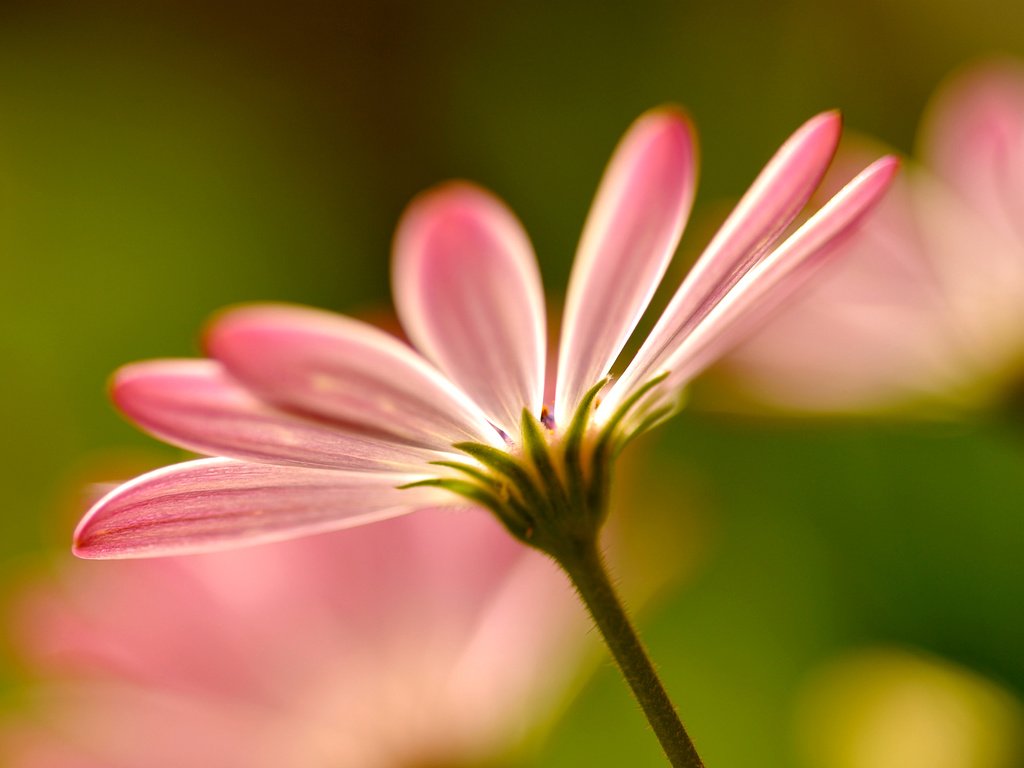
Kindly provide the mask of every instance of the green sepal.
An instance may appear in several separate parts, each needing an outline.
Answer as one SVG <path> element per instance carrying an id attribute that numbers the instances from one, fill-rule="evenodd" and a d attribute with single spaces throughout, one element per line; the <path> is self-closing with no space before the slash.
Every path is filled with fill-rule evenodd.
<path id="1" fill-rule="evenodd" d="M 472 478 L 483 485 L 491 488 L 495 491 L 500 493 L 502 488 L 501 484 L 497 482 L 493 476 L 477 467 L 460 462 L 440 460 L 429 462 L 432 466 L 441 466 L 456 470 Z"/>
<path id="2" fill-rule="evenodd" d="M 435 487 L 444 489 L 492 511 L 514 536 L 528 542 L 533 535 L 534 525 L 531 518 L 520 504 L 509 504 L 494 494 L 474 483 L 456 478 L 430 478 L 398 486 L 399 490 L 418 487 Z"/>
<path id="3" fill-rule="evenodd" d="M 583 395 L 565 431 L 556 438 L 548 433 L 546 417 L 537 418 L 527 409 L 522 410 L 519 446 L 507 451 L 484 443 L 462 442 L 452 446 L 476 462 L 447 460 L 435 461 L 432 465 L 460 475 L 420 480 L 401 487 L 438 487 L 492 511 L 513 536 L 555 557 L 582 541 L 595 539 L 607 513 L 612 461 L 629 441 L 676 411 L 677 402 L 666 406 L 657 401 L 644 404 L 652 390 L 667 378 L 667 372 L 650 380 L 630 393 L 603 425 L 593 426 L 593 416 L 601 391 L 608 385 L 608 377 L 594 385 Z"/>
<path id="4" fill-rule="evenodd" d="M 581 459 L 582 442 L 591 418 L 593 403 L 611 378 L 606 377 L 585 393 L 581 400 L 566 431 L 563 453 L 569 497 L 572 504 L 578 509 L 583 503 L 585 483 Z"/>
<path id="5" fill-rule="evenodd" d="M 606 512 L 604 505 L 608 496 L 610 485 L 610 477 L 609 466 L 614 456 L 621 450 L 622 444 L 613 450 L 618 428 L 626 417 L 648 393 L 667 378 L 670 373 L 666 372 L 653 378 L 630 394 L 619 406 L 609 419 L 601 428 L 601 432 L 591 456 L 591 464 L 592 470 L 585 505 L 588 510 L 593 510 L 598 516 L 599 524 Z"/>
<path id="6" fill-rule="evenodd" d="M 603 427 L 600 442 L 610 441 L 612 434 L 633 408 L 654 388 L 661 383 L 669 376 L 669 372 L 665 372 L 650 380 L 636 390 L 622 402 Z"/>
<path id="7" fill-rule="evenodd" d="M 473 442 L 461 442 L 453 444 L 454 448 L 469 455 L 483 464 L 500 473 L 514 482 L 518 482 L 527 478 L 526 472 L 510 454 L 500 449 L 485 444 Z"/>
<path id="8" fill-rule="evenodd" d="M 456 478 L 429 478 L 398 486 L 399 490 L 421 487 L 436 487 L 444 489 L 463 497 L 492 508 L 500 505 L 500 500 L 485 489 L 474 483 Z"/>
<path id="9" fill-rule="evenodd" d="M 617 457 L 627 445 L 640 435 L 648 431 L 665 420 L 671 417 L 677 410 L 677 406 L 673 405 L 667 405 L 656 409 L 647 414 L 636 427 L 625 434 L 616 441 L 612 448 L 612 453 L 613 457 Z"/>
<path id="10" fill-rule="evenodd" d="M 529 521 L 531 516 L 522 501 L 511 494 L 511 486 L 510 481 L 502 481 L 498 479 L 477 467 L 459 462 L 449 461 L 433 461 L 431 465 L 447 467 L 461 472 L 474 479 L 495 495 L 501 503 L 509 506 L 511 510 L 525 521 Z"/>
<path id="11" fill-rule="evenodd" d="M 601 433 L 594 450 L 594 460 L 595 464 L 606 462 L 608 449 L 615 435 L 616 430 L 628 414 L 639 402 L 645 396 L 655 387 L 667 378 L 669 373 L 665 372 L 647 382 L 632 393 L 629 397 L 624 400 L 601 429 Z"/>
<path id="12" fill-rule="evenodd" d="M 549 445 L 542 431 L 539 423 L 528 410 L 524 408 L 522 413 L 521 428 L 523 443 L 549 494 L 558 508 L 564 508 L 566 501 L 565 493 L 557 471 L 551 459 Z"/>
<path id="13" fill-rule="evenodd" d="M 590 420 L 592 404 L 600 393 L 610 380 L 610 377 L 605 377 L 585 393 L 576 410 L 565 433 L 565 453 L 578 452 Z"/>
<path id="14" fill-rule="evenodd" d="M 543 494 L 539 491 L 534 480 L 526 470 L 511 456 L 507 453 L 491 446 L 473 442 L 464 442 L 452 445 L 456 449 L 462 451 L 504 476 L 511 481 L 513 488 L 519 490 L 527 507 L 540 511 L 546 508 L 547 504 Z"/>

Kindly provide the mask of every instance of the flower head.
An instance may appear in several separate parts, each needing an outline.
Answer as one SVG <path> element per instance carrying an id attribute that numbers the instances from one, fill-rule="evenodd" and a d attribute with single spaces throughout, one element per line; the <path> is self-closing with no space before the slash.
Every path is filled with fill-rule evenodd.
<path id="1" fill-rule="evenodd" d="M 695 142 L 689 121 L 675 109 L 658 109 L 638 118 L 612 157 L 584 228 L 568 290 L 553 404 L 543 403 L 546 317 L 538 269 L 528 238 L 512 213 L 493 195 L 467 183 L 447 184 L 416 198 L 402 218 L 395 241 L 393 280 L 396 308 L 406 332 L 421 353 L 366 323 L 319 311 L 288 306 L 256 306 L 227 311 L 214 321 L 206 338 L 210 360 L 147 362 L 122 368 L 114 380 L 114 398 L 128 416 L 160 438 L 215 458 L 186 462 L 142 476 L 109 494 L 91 510 L 76 532 L 76 553 L 88 557 L 117 557 L 190 551 L 350 526 L 432 505 L 472 503 L 490 508 L 514 535 L 550 552 L 562 538 L 601 525 L 611 460 L 626 441 L 673 413 L 686 384 L 810 273 L 880 198 L 897 166 L 888 156 L 868 167 L 790 236 L 782 236 L 819 184 L 841 133 L 838 113 L 823 113 L 802 126 L 772 158 L 686 278 L 637 355 L 614 382 L 606 378 L 668 267 L 690 210 L 696 178 Z"/>
<path id="2" fill-rule="evenodd" d="M 513 748 L 552 714 L 579 670 L 586 617 L 551 561 L 516 543 L 489 516 L 427 511 L 342 535 L 307 538 L 269 546 L 193 557 L 93 564 L 67 563 L 60 582 L 33 584 L 8 622 L 14 643 L 36 677 L 26 709 L 0 723 L 0 762 L 12 768 L 94 766 L 269 768 L 278 766 L 383 768 L 475 764 Z"/>
<path id="3" fill-rule="evenodd" d="M 972 67 L 943 86 L 931 101 L 918 142 L 919 164 L 911 165 L 869 221 L 846 243 L 840 264 L 739 349 L 727 364 L 739 386 L 759 401 L 788 409 L 831 412 L 912 409 L 924 414 L 959 412 L 1000 401 L 1018 387 L 1024 367 L 1024 69 L 1020 64 L 1002 60 Z"/>

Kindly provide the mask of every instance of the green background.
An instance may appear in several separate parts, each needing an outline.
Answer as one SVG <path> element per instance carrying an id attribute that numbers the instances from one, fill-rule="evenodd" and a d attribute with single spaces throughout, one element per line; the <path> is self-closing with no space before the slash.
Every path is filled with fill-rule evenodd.
<path id="1" fill-rule="evenodd" d="M 787 133 L 817 111 L 840 106 L 849 126 L 910 152 L 921 109 L 944 75 L 982 54 L 1024 54 L 1024 5 L 1010 0 L 817 2 L 638 2 L 601 6 L 588 2 L 153 2 L 112 2 L 6 3 L 0 11 L 0 393 L 3 412 L 0 578 L 10 592 L 39 557 L 65 558 L 83 479 L 142 452 L 150 464 L 178 458 L 119 419 L 106 399 L 105 380 L 119 364 L 138 359 L 196 354 L 198 328 L 213 310 L 233 302 L 273 298 L 356 312 L 387 307 L 389 242 L 398 215 L 413 193 L 446 178 L 466 176 L 496 191 L 516 210 L 533 238 L 548 291 L 557 299 L 566 281 L 578 233 L 606 159 L 622 131 L 642 110 L 668 101 L 684 105 L 697 123 L 701 146 L 701 179 L 693 238 L 681 250 L 692 257 L 701 241 L 701 216 L 739 194 Z M 644 632 L 709 766 L 793 766 L 793 710 L 803 681 L 816 666 L 846 649 L 883 644 L 916 648 L 956 661 L 1020 695 L 1024 692 L 1023 433 L 1008 415 L 986 414 L 955 426 L 741 419 L 693 410 L 647 439 L 634 482 L 667 485 L 661 504 L 699 498 L 700 557 L 685 580 L 643 617 Z M 530 765 L 658 765 L 657 748 L 612 668 L 603 664 Z M 22 672 L 10 656 L 0 671 L 7 691 L 16 689 Z M 679 558 L 692 556 L 690 542 L 679 542 Z"/>

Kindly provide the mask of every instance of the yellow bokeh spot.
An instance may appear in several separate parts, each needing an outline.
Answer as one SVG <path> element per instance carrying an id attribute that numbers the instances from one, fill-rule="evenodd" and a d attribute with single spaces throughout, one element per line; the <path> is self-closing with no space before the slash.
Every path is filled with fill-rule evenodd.
<path id="1" fill-rule="evenodd" d="M 1024 707 L 1009 692 L 982 676 L 944 660 L 895 649 L 873 649 L 849 655 L 824 666 L 807 684 L 797 709 L 798 741 L 804 764 L 810 768 L 1017 768 L 1024 763 Z"/>

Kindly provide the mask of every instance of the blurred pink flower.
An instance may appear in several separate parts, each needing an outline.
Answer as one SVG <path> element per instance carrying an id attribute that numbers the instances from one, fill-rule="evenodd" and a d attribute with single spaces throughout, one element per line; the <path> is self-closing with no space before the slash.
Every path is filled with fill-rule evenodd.
<path id="1" fill-rule="evenodd" d="M 885 410 L 903 407 L 934 413 L 955 412 L 993 402 L 1019 381 L 1024 363 L 1024 67 L 1004 60 L 974 67 L 949 82 L 934 96 L 919 137 L 920 166 L 908 168 L 873 215 L 843 247 L 844 255 L 821 279 L 726 361 L 726 368 L 743 391 L 764 402 L 785 408 L 809 411 Z"/>
<path id="2" fill-rule="evenodd" d="M 589 414 L 595 386 L 605 378 L 651 299 L 678 244 L 693 199 L 696 161 L 691 126 L 680 112 L 665 108 L 644 114 L 629 130 L 610 162 L 587 220 L 568 289 L 552 411 L 544 408 L 545 313 L 539 271 L 529 240 L 515 216 L 494 196 L 465 182 L 445 185 L 416 198 L 404 215 L 395 238 L 393 285 L 398 316 L 422 357 L 397 339 L 359 321 L 306 308 L 258 305 L 229 311 L 217 318 L 206 337 L 210 360 L 146 362 L 126 367 L 115 376 L 114 399 L 128 416 L 161 439 L 215 458 L 186 462 L 145 475 L 110 493 L 89 512 L 76 533 L 75 552 L 84 557 L 121 557 L 193 551 L 351 526 L 440 504 L 467 504 L 451 490 L 457 484 L 474 500 L 491 499 L 491 508 L 526 507 L 480 456 L 518 463 L 524 442 L 521 425 L 546 431 L 540 440 L 558 446 L 578 411 L 589 429 L 620 444 L 669 414 L 687 383 L 735 340 L 738 329 L 797 286 L 879 198 L 895 172 L 896 160 L 887 157 L 870 166 L 789 238 L 781 236 L 808 200 L 832 158 L 841 128 L 837 113 L 823 113 L 800 128 L 771 160 L 685 280 L 640 351 Z M 537 531 L 514 510 L 501 519 L 524 540 Z M 446 488 L 407 486 L 444 477 Z"/>
<path id="3" fill-rule="evenodd" d="M 259 548 L 185 558 L 70 566 L 60 586 L 40 585 L 25 597 L 12 624 L 16 643 L 40 679 L 27 711 L 0 731 L 4 765 L 14 768 L 183 768 L 259 768 L 300 767 L 417 768 L 428 765 L 467 765 L 499 755 L 552 714 L 578 670 L 585 615 L 552 562 L 517 543 L 488 514 L 427 510 L 419 514 L 341 535 L 308 538 Z"/>

